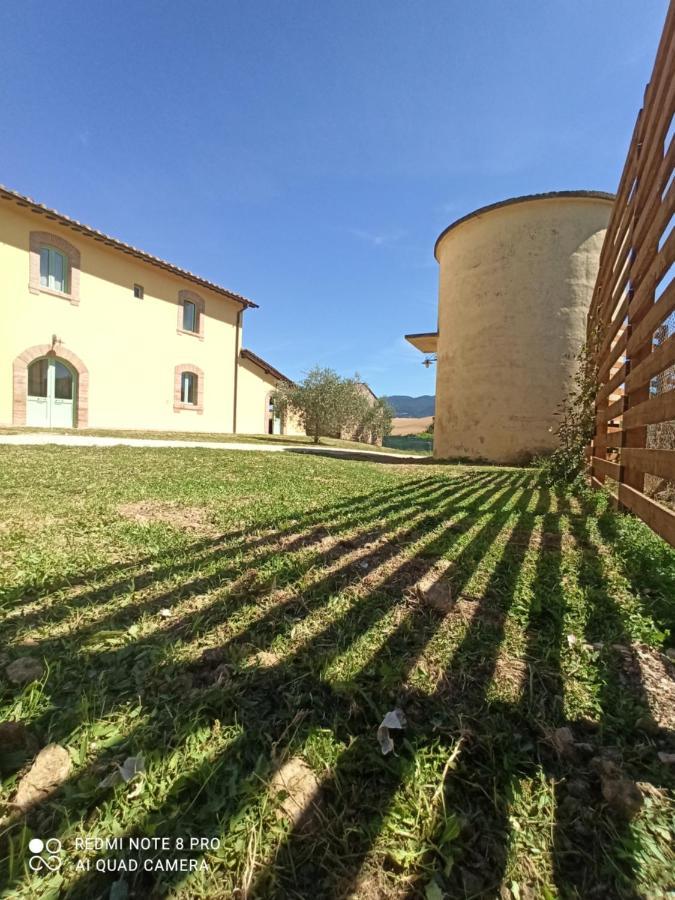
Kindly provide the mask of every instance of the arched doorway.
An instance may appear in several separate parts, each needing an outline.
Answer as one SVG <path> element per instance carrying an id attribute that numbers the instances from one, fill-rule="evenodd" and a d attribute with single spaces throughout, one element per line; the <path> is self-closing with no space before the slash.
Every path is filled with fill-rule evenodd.
<path id="1" fill-rule="evenodd" d="M 46 427 L 58 427 L 73 428 L 77 402 L 77 373 L 61 359 L 53 356 L 39 358 L 30 363 L 27 374 L 26 421 L 27 426 Z"/>
<path id="2" fill-rule="evenodd" d="M 86 428 L 88 424 L 89 373 L 81 359 L 63 345 L 61 341 L 55 340 L 52 345 L 38 345 L 28 348 L 13 361 L 13 424 L 21 426 L 67 428 Z"/>

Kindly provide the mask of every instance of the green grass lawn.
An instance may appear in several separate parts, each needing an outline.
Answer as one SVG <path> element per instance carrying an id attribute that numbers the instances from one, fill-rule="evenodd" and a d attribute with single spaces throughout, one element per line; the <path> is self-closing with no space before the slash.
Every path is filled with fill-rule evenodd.
<path id="1" fill-rule="evenodd" d="M 657 754 L 671 751 L 675 712 L 664 647 L 674 645 L 675 554 L 636 520 L 614 515 L 602 494 L 556 492 L 539 485 L 536 470 L 395 465 L 280 454 L 205 453 L 198 449 L 0 447 L 0 721 L 24 724 L 26 731 L 0 732 L 0 890 L 13 897 L 404 898 L 667 897 L 674 887 L 672 769 Z M 38 748 L 50 743 L 67 750 L 70 772 L 21 810 L 12 805 Z M 209 849 L 132 852 L 76 850 L 77 839 L 136 837 L 210 840 Z M 61 839 L 60 870 L 30 872 L 28 842 L 34 837 Z M 376 733 L 384 714 L 398 706 L 408 719 L 391 755 L 382 756 Z M 6 665 L 25 655 L 45 663 L 43 677 L 22 687 L 6 678 Z M 109 784 L 115 766 L 142 755 L 145 771 L 126 783 Z M 452 608 L 440 612 L 426 601 L 433 581 L 452 591 Z M 198 865 L 193 873 L 160 871 L 157 864 L 180 855 Z M 116 858 L 140 863 L 135 872 L 96 871 Z M 643 807 L 630 819 L 622 799 L 637 792 Z"/>
<path id="2" fill-rule="evenodd" d="M 312 438 L 305 435 L 232 434 L 225 433 L 182 432 L 97 429 L 41 429 L 19 426 L 1 426 L 0 435 L 23 434 L 36 432 L 60 435 L 118 437 L 125 437 L 141 439 L 158 439 L 213 442 L 262 443 L 316 446 Z M 319 446 L 332 448 L 353 449 L 361 451 L 425 456 L 426 452 L 373 445 L 359 442 L 326 437 L 320 437 Z"/>

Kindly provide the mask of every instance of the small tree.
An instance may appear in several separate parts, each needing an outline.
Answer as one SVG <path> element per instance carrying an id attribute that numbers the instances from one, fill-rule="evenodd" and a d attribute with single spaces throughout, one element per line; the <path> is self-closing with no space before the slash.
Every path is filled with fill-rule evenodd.
<path id="1" fill-rule="evenodd" d="M 353 379 L 342 378 L 333 370 L 316 366 L 308 372 L 302 382 L 290 384 L 281 384 L 275 393 L 274 400 L 283 414 L 293 413 L 299 419 L 307 434 L 318 444 L 320 436 L 339 435 L 343 429 L 356 426 L 364 413 L 365 401 L 358 388 L 357 378 Z"/>

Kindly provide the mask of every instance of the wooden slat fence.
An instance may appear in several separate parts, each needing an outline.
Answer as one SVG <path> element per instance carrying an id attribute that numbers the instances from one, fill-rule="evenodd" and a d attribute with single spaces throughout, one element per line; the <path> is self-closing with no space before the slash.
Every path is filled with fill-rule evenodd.
<path id="1" fill-rule="evenodd" d="M 589 311 L 587 340 L 598 381 L 595 433 L 589 451 L 591 483 L 595 486 L 607 485 L 615 494 L 620 507 L 638 516 L 675 547 L 675 512 L 670 501 L 661 504 L 659 488 L 675 497 L 675 281 L 672 274 L 675 257 L 675 230 L 673 226 L 675 207 L 675 145 L 673 121 L 675 110 L 675 0 L 671 0 L 651 77 L 636 123 L 600 258 L 598 277 Z"/>

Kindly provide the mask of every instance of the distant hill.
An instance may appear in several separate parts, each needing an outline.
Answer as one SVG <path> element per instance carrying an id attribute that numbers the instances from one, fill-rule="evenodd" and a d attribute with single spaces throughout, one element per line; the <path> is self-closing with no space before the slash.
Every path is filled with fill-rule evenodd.
<path id="1" fill-rule="evenodd" d="M 420 418 L 434 415 L 435 407 L 435 397 L 432 395 L 423 395 L 418 397 L 414 397 L 403 395 L 393 395 L 382 397 L 393 407 L 395 416 L 401 418 Z"/>

